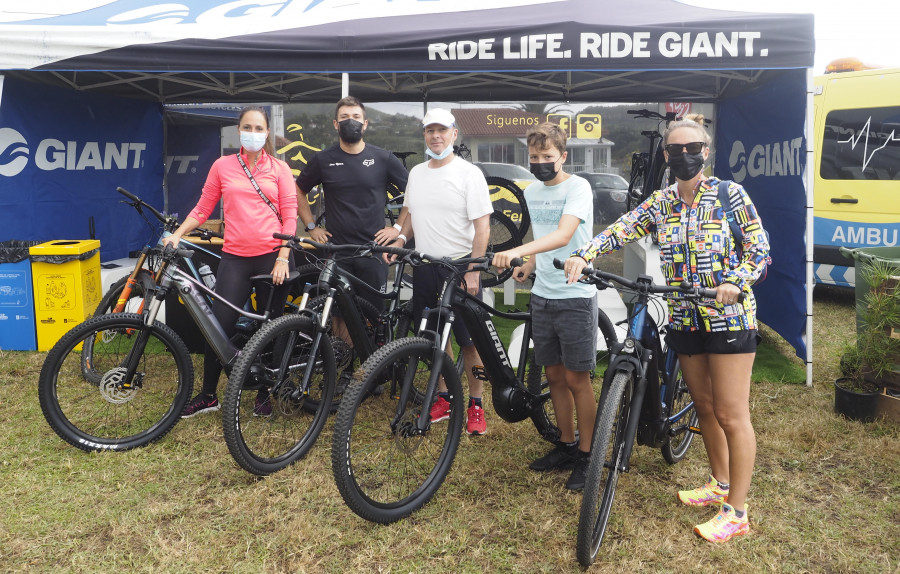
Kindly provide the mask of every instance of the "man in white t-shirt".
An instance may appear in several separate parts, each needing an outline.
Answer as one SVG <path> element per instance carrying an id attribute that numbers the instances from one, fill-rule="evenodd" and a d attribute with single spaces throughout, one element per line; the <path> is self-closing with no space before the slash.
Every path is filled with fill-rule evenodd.
<path id="1" fill-rule="evenodd" d="M 417 251 L 433 256 L 456 258 L 468 256 L 477 257 L 484 255 L 490 234 L 490 215 L 493 209 L 484 175 L 477 167 L 453 154 L 453 146 L 458 134 L 453 115 L 446 109 L 437 108 L 428 112 L 423 120 L 426 153 L 431 159 L 411 169 L 406 190 L 403 209 L 409 216 L 400 215 L 403 226 L 395 245 L 400 246 L 415 235 Z M 483 382 L 473 374 L 473 367 L 480 368 L 481 360 L 462 321 L 455 321 L 453 329 L 462 353 L 469 386 L 469 396 L 466 430 L 468 434 L 485 434 L 486 426 L 482 401 Z M 425 308 L 435 307 L 449 269 L 435 265 L 416 267 L 413 277 L 413 311 L 418 320 Z M 447 391 L 442 380 L 439 397 L 430 410 L 432 423 L 448 419 L 450 411 Z M 476 295 L 480 293 L 480 272 L 467 272 L 464 277 L 467 291 Z"/>

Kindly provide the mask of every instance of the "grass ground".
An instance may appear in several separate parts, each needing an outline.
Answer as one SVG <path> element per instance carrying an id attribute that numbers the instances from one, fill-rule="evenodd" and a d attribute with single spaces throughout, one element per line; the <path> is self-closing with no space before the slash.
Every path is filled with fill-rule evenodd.
<path id="1" fill-rule="evenodd" d="M 331 422 L 309 456 L 290 469 L 260 480 L 235 465 L 223 442 L 218 413 L 181 421 L 167 437 L 151 447 L 123 453 L 82 453 L 60 440 L 45 422 L 37 402 L 36 383 L 44 353 L 0 353 L 0 572 L 579 572 L 574 553 L 579 496 L 563 489 L 566 473 L 535 474 L 526 465 L 547 449 L 529 423 L 505 424 L 487 407 L 489 435 L 463 438 L 455 464 L 435 498 L 419 512 L 395 525 L 379 526 L 363 521 L 346 508 L 334 485 L 330 465 Z M 884 421 L 861 425 L 833 415 L 831 382 L 836 378 L 839 348 L 854 332 L 853 300 L 834 293 L 817 294 L 815 306 L 816 352 L 812 389 L 778 374 L 799 366 L 791 351 L 767 333 L 776 371 L 756 377 L 751 396 L 751 409 L 760 447 L 750 499 L 752 534 L 719 547 L 697 539 L 690 529 L 712 513 L 677 504 L 674 491 L 702 483 L 708 468 L 699 439 L 684 462 L 668 467 L 658 451 L 637 446 L 631 471 L 621 479 L 606 541 L 591 572 L 900 572 L 900 424 Z"/>

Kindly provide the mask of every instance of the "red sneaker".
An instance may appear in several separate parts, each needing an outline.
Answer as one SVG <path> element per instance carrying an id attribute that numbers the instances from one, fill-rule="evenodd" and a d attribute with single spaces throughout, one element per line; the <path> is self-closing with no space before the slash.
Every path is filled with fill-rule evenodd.
<path id="1" fill-rule="evenodd" d="M 484 410 L 482 407 L 478 406 L 473 403 L 467 410 L 467 417 L 466 432 L 470 435 L 482 435 L 486 434 L 486 423 Z"/>
<path id="2" fill-rule="evenodd" d="M 440 396 L 431 407 L 430 414 L 431 422 L 434 423 L 449 419 L 449 415 L 451 410 L 451 405 L 447 400 Z"/>

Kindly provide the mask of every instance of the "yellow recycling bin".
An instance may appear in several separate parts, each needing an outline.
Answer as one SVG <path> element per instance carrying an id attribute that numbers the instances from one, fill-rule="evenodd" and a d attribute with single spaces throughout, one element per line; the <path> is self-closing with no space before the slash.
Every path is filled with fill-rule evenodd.
<path id="1" fill-rule="evenodd" d="M 31 247 L 29 251 L 32 264 L 37 343 L 38 351 L 48 351 L 67 332 L 92 314 L 102 296 L 100 268 L 99 240 L 55 240 Z"/>

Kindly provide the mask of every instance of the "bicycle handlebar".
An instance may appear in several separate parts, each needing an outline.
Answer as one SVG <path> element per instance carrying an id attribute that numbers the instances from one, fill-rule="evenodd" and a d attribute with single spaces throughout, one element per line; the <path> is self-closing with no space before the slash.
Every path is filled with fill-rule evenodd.
<path id="1" fill-rule="evenodd" d="M 321 250 L 333 253 L 367 251 L 375 253 L 385 253 L 403 258 L 420 256 L 419 253 L 411 249 L 379 245 L 374 243 L 362 245 L 352 244 L 344 244 L 320 243 L 308 238 L 288 234 L 274 233 L 273 237 L 283 240 L 287 240 L 289 245 L 293 248 L 299 244 L 306 244 Z"/>
<path id="2" fill-rule="evenodd" d="M 349 244 L 339 245 L 328 243 L 323 244 L 308 238 L 288 234 L 274 233 L 274 238 L 288 241 L 288 245 L 293 248 L 299 244 L 305 244 L 329 252 L 356 252 L 367 251 L 373 253 L 385 253 L 403 258 L 412 263 L 436 263 L 456 268 L 475 263 L 476 267 L 468 271 L 479 270 L 489 271 L 491 262 L 493 258 L 493 253 L 488 253 L 481 257 L 470 257 L 454 259 L 433 256 L 410 249 L 380 245 L 373 243 L 362 245 Z M 523 259 L 515 258 L 509 262 L 512 267 L 524 265 Z"/>
<path id="3" fill-rule="evenodd" d="M 167 220 L 166 216 L 138 197 L 121 187 L 117 187 L 116 191 L 123 195 L 131 201 L 132 205 L 136 207 L 138 206 L 145 207 L 161 222 L 165 224 Z"/>
<path id="4" fill-rule="evenodd" d="M 645 109 L 640 110 L 627 110 L 627 114 L 636 116 L 636 118 L 651 119 L 656 119 L 670 122 L 679 118 L 675 112 L 668 112 L 664 115 L 657 112 Z"/>
<path id="5" fill-rule="evenodd" d="M 613 281 L 629 289 L 657 294 L 676 293 L 684 294 L 689 298 L 704 298 L 715 299 L 717 295 L 717 290 L 695 286 L 685 282 L 678 286 L 659 285 L 632 280 L 588 266 L 581 271 L 587 283 L 594 284 L 600 288 L 611 287 L 610 281 Z M 559 269 L 563 269 L 565 263 L 555 258 L 552 264 Z M 743 302 L 745 293 L 741 292 L 737 301 Z"/>

